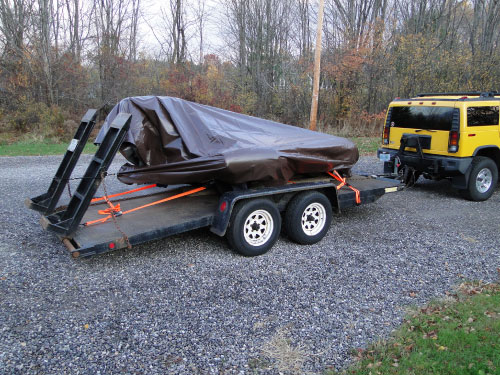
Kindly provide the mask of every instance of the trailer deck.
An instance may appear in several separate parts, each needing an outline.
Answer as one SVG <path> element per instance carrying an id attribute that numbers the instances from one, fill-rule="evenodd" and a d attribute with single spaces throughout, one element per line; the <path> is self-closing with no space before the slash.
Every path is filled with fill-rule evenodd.
<path id="1" fill-rule="evenodd" d="M 194 196 L 189 196 L 163 204 L 152 206 L 128 215 L 116 216 L 116 225 L 114 220 L 109 220 L 105 222 L 88 226 L 80 225 L 76 231 L 71 236 L 60 236 L 61 239 L 67 238 L 71 245 L 69 249 L 74 257 L 88 256 L 129 246 L 125 240 L 124 233 L 128 238 L 130 245 L 134 245 L 195 229 L 211 225 L 218 201 L 218 197 L 214 191 L 204 192 Z M 173 190 L 153 194 L 114 201 L 113 203 L 120 203 L 123 211 L 154 202 L 172 195 Z M 83 218 L 83 223 L 104 217 L 98 214 L 98 210 L 107 209 L 107 203 L 103 202 L 89 207 Z"/>
<path id="2" fill-rule="evenodd" d="M 225 201 L 235 202 L 240 199 L 250 199 L 254 195 L 261 196 L 291 193 L 309 189 L 313 186 L 318 189 L 335 187 L 337 183 L 328 178 L 316 178 L 293 181 L 283 186 L 262 189 L 252 189 L 244 191 L 232 191 L 220 196 L 215 189 L 209 189 L 181 198 L 140 210 L 129 215 L 118 216 L 113 220 L 87 226 L 81 224 L 75 232 L 68 236 L 58 235 L 74 257 L 85 257 L 127 247 L 128 243 L 124 236 L 132 246 L 196 229 L 212 226 L 217 215 L 220 202 Z M 393 180 L 377 178 L 368 176 L 354 175 L 348 181 L 360 191 L 362 204 L 372 203 L 387 192 L 397 191 L 399 184 Z M 156 192 L 150 194 L 113 200 L 113 204 L 120 204 L 123 211 L 145 205 L 187 191 L 191 187 L 182 187 L 165 189 L 155 188 Z M 346 186 L 337 191 L 339 210 L 356 206 L 355 193 Z M 97 212 L 108 208 L 107 202 L 91 204 L 82 219 L 82 224 L 104 217 Z M 45 228 L 49 225 L 48 220 L 42 215 L 41 224 Z M 220 234 L 212 228 L 213 232 Z"/>

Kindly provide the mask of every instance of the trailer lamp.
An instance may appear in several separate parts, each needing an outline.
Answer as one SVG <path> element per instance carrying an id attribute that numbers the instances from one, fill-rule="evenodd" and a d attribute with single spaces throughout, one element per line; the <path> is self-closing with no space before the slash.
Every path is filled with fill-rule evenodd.
<path id="1" fill-rule="evenodd" d="M 112 242 L 111 243 L 110 242 L 108 246 L 109 248 L 109 249 L 113 250 L 115 248 L 115 244 L 116 243 Z"/>
<path id="2" fill-rule="evenodd" d="M 227 206 L 227 202 L 225 201 L 223 201 L 220 205 L 219 209 L 222 213 L 223 212 L 226 210 Z"/>

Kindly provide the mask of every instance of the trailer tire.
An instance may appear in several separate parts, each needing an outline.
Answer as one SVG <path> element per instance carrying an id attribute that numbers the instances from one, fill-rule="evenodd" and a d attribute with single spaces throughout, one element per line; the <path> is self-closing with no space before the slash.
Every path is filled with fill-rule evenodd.
<path id="1" fill-rule="evenodd" d="M 332 208 L 329 199 L 322 193 L 315 191 L 310 191 L 297 194 L 289 203 L 285 215 L 285 227 L 288 237 L 295 242 L 302 244 L 313 244 L 318 242 L 325 236 L 329 229 L 332 219 Z"/>
<path id="2" fill-rule="evenodd" d="M 279 210 L 273 202 L 267 199 L 255 199 L 242 201 L 238 203 L 232 213 L 229 227 L 226 236 L 231 247 L 239 253 L 246 256 L 256 256 L 264 254 L 274 245 L 278 238 L 281 230 L 281 216 Z"/>
<path id="3" fill-rule="evenodd" d="M 496 163 L 491 159 L 487 157 L 477 156 L 472 160 L 471 167 L 467 189 L 461 190 L 459 191 L 462 196 L 463 197 L 469 200 L 476 201 L 483 201 L 489 199 L 493 193 L 496 187 L 498 179 L 498 169 Z"/>

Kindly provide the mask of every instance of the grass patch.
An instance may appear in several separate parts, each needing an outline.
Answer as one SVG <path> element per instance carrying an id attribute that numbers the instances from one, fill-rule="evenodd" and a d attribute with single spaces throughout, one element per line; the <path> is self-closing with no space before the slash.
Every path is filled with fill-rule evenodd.
<path id="1" fill-rule="evenodd" d="M 500 374 L 500 285 L 496 284 L 466 283 L 461 285 L 456 294 L 450 295 L 444 300 L 432 303 L 409 315 L 402 327 L 398 329 L 389 341 L 376 344 L 365 350 L 356 350 L 356 363 L 348 369 L 340 373 L 328 369 L 326 374 L 378 375 L 387 374 L 455 374 L 487 375 Z"/>
<path id="2" fill-rule="evenodd" d="M 368 155 L 375 154 L 378 148 L 381 147 L 381 138 L 379 137 L 352 137 L 354 138 L 350 138 L 357 146 L 361 155 Z"/>
<path id="3" fill-rule="evenodd" d="M 10 142 L 4 139 L 0 141 L 0 156 L 32 156 L 55 155 L 64 154 L 68 146 L 68 143 L 61 143 L 44 140 L 26 140 Z M 380 146 L 380 137 L 356 137 L 351 139 L 357 145 L 361 155 L 368 155 L 376 153 L 377 148 Z M 83 153 L 95 153 L 97 147 L 88 142 L 84 149 Z"/>
<path id="4" fill-rule="evenodd" d="M 58 143 L 47 141 L 16 141 L 18 142 L 0 144 L 0 156 L 25 156 L 48 155 L 57 155 L 65 153 L 69 143 Z M 91 143 L 87 143 L 82 153 L 95 153 L 97 147 Z"/>

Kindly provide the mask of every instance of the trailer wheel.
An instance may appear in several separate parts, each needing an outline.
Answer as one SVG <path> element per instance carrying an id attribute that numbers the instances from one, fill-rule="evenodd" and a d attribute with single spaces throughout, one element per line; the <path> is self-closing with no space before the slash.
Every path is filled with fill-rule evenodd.
<path id="1" fill-rule="evenodd" d="M 247 256 L 255 256 L 264 254 L 274 245 L 278 238 L 281 228 L 281 218 L 279 210 L 273 202 L 267 199 L 254 199 L 238 203 L 233 212 L 228 230 L 226 236 L 231 247 L 241 254 Z"/>
<path id="2" fill-rule="evenodd" d="M 460 194 L 465 198 L 474 201 L 484 201 L 491 197 L 496 187 L 498 179 L 498 170 L 494 161 L 487 157 L 480 157 L 482 156 L 473 158 L 471 166 L 471 170 L 467 189 L 463 190 L 460 190 Z"/>
<path id="3" fill-rule="evenodd" d="M 290 239 L 300 244 L 313 244 L 319 242 L 326 234 L 330 226 L 332 219 L 332 209 L 330 201 L 324 194 L 314 191 L 310 191 L 297 194 L 289 203 L 285 215 L 285 229 Z"/>

